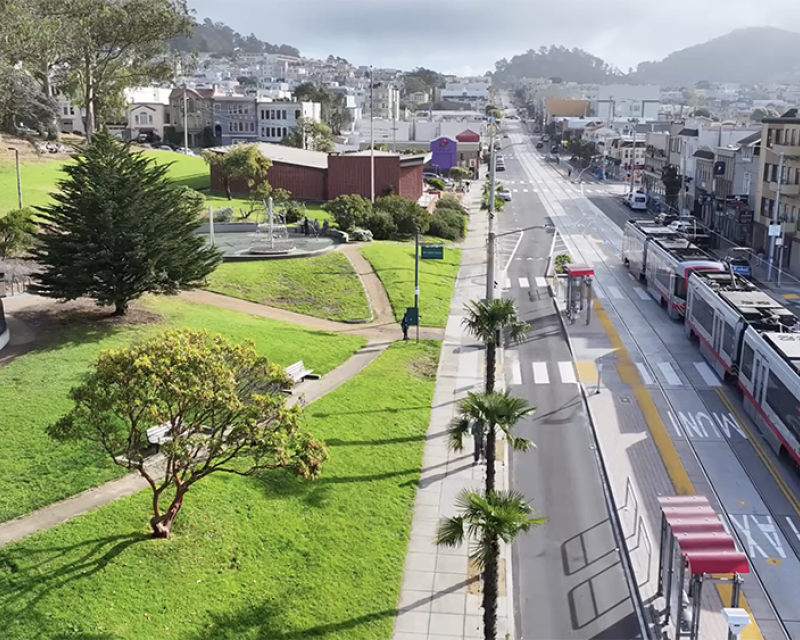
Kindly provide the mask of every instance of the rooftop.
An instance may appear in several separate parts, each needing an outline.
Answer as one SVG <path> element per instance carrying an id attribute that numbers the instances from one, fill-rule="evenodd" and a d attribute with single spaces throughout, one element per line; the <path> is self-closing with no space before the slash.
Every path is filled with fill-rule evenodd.
<path id="1" fill-rule="evenodd" d="M 282 145 L 267 143 L 254 143 L 259 149 L 263 155 L 271 160 L 275 163 L 287 164 L 322 169 L 327 169 L 328 165 L 328 153 L 295 148 Z M 234 145 L 210 148 L 210 150 L 219 153 L 226 153 L 232 149 Z"/>

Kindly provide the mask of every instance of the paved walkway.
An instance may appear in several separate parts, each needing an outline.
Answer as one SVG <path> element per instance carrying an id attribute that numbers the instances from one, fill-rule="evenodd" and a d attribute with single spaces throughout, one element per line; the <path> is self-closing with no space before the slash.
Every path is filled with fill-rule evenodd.
<path id="1" fill-rule="evenodd" d="M 336 248 L 348 258 L 362 282 L 373 314 L 372 324 L 379 325 L 390 325 L 395 323 L 394 313 L 389 298 L 381 281 L 369 262 L 361 253 L 360 248 L 365 244 L 359 243 L 341 244 Z"/>
<path id="2" fill-rule="evenodd" d="M 466 334 L 461 324 L 464 303 L 484 296 L 485 290 L 487 216 L 478 210 L 480 190 L 475 187 L 468 196 L 472 213 L 469 232 L 463 248 L 462 258 L 442 347 L 430 423 L 423 458 L 423 467 L 414 512 L 393 640 L 439 640 L 482 637 L 482 617 L 480 585 L 477 575 L 469 570 L 467 547 L 450 549 L 434 545 L 436 525 L 440 518 L 455 515 L 454 498 L 462 488 L 481 489 L 484 483 L 484 467 L 472 465 L 472 452 L 470 448 L 458 454 L 448 448 L 446 430 L 457 410 L 458 403 L 468 392 L 483 389 L 484 354 L 482 345 Z M 505 561 L 502 557 L 498 636 L 505 639 L 507 630 L 506 614 L 511 598 L 506 598 Z M 502 467 L 498 472 L 498 488 L 505 488 L 505 475 Z M 497 455 L 502 459 L 502 446 Z"/>
<path id="3" fill-rule="evenodd" d="M 90 489 L 16 519 L 0 524 L 0 547 L 42 530 L 48 529 L 61 523 L 123 497 L 131 495 L 148 487 L 147 483 L 136 471 L 120 478 Z M 291 405 L 301 402 L 307 404 L 317 400 L 356 375 L 375 359 L 387 348 L 389 343 L 370 343 L 338 367 L 318 380 L 312 380 L 301 383 L 287 402 Z"/>

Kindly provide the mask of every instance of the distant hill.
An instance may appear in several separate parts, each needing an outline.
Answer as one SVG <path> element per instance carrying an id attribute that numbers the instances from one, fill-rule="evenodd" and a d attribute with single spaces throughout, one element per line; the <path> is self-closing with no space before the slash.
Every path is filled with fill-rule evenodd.
<path id="1" fill-rule="evenodd" d="M 262 41 L 252 33 L 248 36 L 243 36 L 223 23 L 219 22 L 215 23 L 207 17 L 203 22 L 195 24 L 193 36 L 189 38 L 183 37 L 172 39 L 171 44 L 174 50 L 185 52 L 195 51 L 225 55 L 231 55 L 238 51 L 242 53 L 277 53 L 285 55 L 299 57 L 300 53 L 298 49 L 292 46 L 284 44 L 278 45 Z"/>
<path id="2" fill-rule="evenodd" d="M 700 81 L 741 83 L 745 85 L 777 82 L 800 83 L 800 34 L 771 27 L 750 27 L 736 30 L 707 42 L 677 51 L 658 62 L 642 62 L 630 79 L 638 82 L 680 86 L 690 85 Z"/>
<path id="3" fill-rule="evenodd" d="M 496 69 L 493 75 L 495 81 L 501 84 L 510 83 L 522 78 L 559 78 L 565 82 L 590 83 L 617 82 L 625 80 L 624 74 L 598 57 L 578 48 L 569 49 L 562 46 L 551 45 L 549 48 L 542 46 L 538 50 L 530 49 L 526 53 L 512 57 L 510 61 L 503 59 L 495 64 Z"/>

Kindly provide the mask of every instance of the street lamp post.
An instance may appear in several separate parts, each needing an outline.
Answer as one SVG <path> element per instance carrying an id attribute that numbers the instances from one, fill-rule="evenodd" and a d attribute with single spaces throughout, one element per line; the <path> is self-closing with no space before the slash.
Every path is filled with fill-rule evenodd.
<path id="1" fill-rule="evenodd" d="M 776 197 L 774 204 L 773 213 L 775 223 L 782 226 L 780 219 L 780 201 L 783 178 L 784 154 L 782 151 L 779 155 L 779 164 L 778 169 Z M 774 255 L 777 236 L 771 235 L 768 266 L 767 280 L 771 282 L 773 269 Z M 780 274 L 780 266 L 778 270 Z"/>
<path id="2" fill-rule="evenodd" d="M 23 208 L 22 192 L 21 185 L 21 174 L 20 169 L 19 150 L 14 147 L 9 147 L 9 150 L 13 151 L 15 155 L 16 179 L 17 184 L 18 206 L 19 210 Z"/>
<path id="3" fill-rule="evenodd" d="M 372 65 L 370 67 L 370 169 L 371 201 L 374 205 L 375 199 L 375 170 L 374 147 L 374 73 Z"/>
<path id="4" fill-rule="evenodd" d="M 488 234 L 487 257 L 487 280 L 486 297 L 488 301 L 494 300 L 495 286 L 495 242 L 494 219 L 494 209 L 496 193 L 495 187 L 496 183 L 496 158 L 494 140 L 496 131 L 496 127 L 490 124 L 491 129 L 490 136 L 490 167 L 489 176 L 490 182 L 488 212 Z"/>

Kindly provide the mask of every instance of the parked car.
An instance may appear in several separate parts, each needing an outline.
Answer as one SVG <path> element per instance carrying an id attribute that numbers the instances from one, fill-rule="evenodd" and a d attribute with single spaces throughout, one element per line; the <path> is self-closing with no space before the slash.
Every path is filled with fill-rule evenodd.
<path id="1" fill-rule="evenodd" d="M 172 147 L 171 147 L 167 145 L 161 145 L 157 147 L 158 150 L 167 151 L 173 151 Z"/>
<path id="2" fill-rule="evenodd" d="M 509 135 L 507 134 L 503 134 L 503 136 L 501 136 L 505 139 L 508 139 L 509 137 Z"/>
<path id="3" fill-rule="evenodd" d="M 506 168 L 504 164 L 496 164 L 495 170 L 499 172 L 501 171 L 505 172 Z"/>
<path id="4" fill-rule="evenodd" d="M 183 147 L 174 150 L 178 153 L 189 156 L 197 157 L 196 153 L 190 149 Z"/>
<path id="5" fill-rule="evenodd" d="M 511 201 L 512 199 L 512 193 L 509 191 L 500 191 L 497 195 L 502 199 L 505 201 Z"/>
<path id="6" fill-rule="evenodd" d="M 633 210 L 647 210 L 647 196 L 642 192 L 627 193 L 623 197 L 623 203 L 629 208 Z"/>

